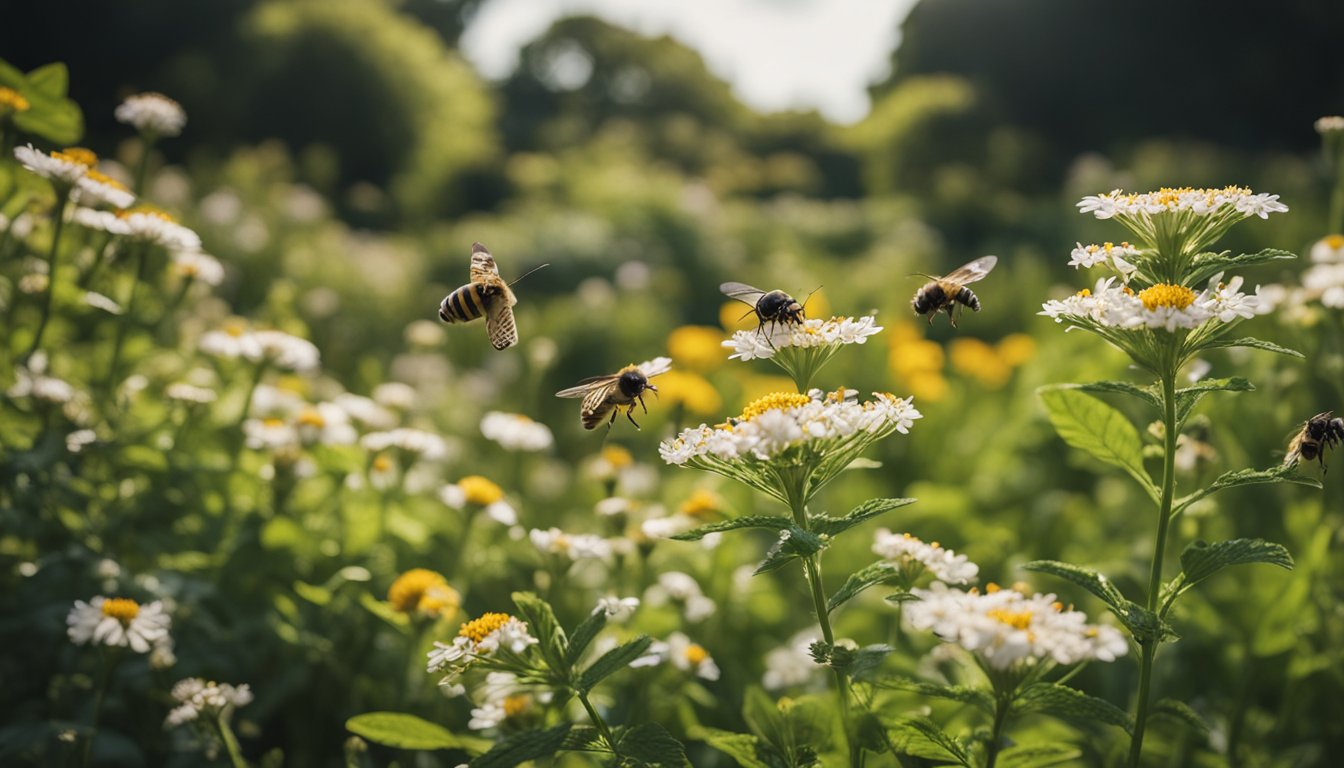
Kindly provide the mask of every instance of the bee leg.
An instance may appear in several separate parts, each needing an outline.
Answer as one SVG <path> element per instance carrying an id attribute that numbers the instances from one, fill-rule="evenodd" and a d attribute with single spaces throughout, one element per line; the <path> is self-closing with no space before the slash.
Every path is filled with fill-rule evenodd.
<path id="1" fill-rule="evenodd" d="M 633 414 L 634 406 L 635 405 L 631 404 L 626 413 L 627 417 L 637 430 L 641 429 L 640 425 L 633 419 Z"/>
<path id="2" fill-rule="evenodd" d="M 643 413 L 648 414 L 647 407 L 643 399 L 642 394 L 636 397 L 643 411 Z M 634 407 L 632 402 L 630 408 L 631 413 Z"/>

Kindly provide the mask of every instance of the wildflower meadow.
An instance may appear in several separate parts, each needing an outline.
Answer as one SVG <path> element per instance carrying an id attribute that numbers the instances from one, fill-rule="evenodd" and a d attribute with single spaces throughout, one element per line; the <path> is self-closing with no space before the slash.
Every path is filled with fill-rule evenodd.
<path id="1" fill-rule="evenodd" d="M 746 107 L 686 45 L 591 17 L 563 18 L 519 51 L 514 75 L 488 79 L 459 50 L 494 2 L 208 2 L 177 54 L 123 56 L 91 39 L 82 53 L 45 35 L 0 50 L 0 764 L 19 766 L 704 766 L 788 767 L 1330 766 L 1344 746 L 1344 492 L 1344 295 L 1344 116 L 1344 103 L 1276 114 L 1256 138 L 1139 120 L 1123 132 L 1031 124 L 966 68 L 922 71 L 936 40 L 974 60 L 951 0 L 914 3 L 888 76 L 857 123 Z M 102 18 L 107 36 L 165 32 L 143 9 Z"/>

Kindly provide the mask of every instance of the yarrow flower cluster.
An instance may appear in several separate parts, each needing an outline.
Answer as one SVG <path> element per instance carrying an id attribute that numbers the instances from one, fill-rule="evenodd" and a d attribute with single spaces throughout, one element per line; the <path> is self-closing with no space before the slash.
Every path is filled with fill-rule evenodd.
<path id="1" fill-rule="evenodd" d="M 770 359 L 784 349 L 791 348 L 805 349 L 819 347 L 836 347 L 848 344 L 863 344 L 871 336 L 881 331 L 883 327 L 875 325 L 875 316 L 857 317 L 833 317 L 827 320 L 815 318 L 805 320 L 801 323 L 766 323 L 760 329 L 736 331 L 730 339 L 723 342 L 723 346 L 733 350 L 730 359 L 739 359 L 745 361 L 756 359 Z"/>
<path id="2" fill-rule="evenodd" d="M 927 543 L 908 533 L 897 534 L 885 528 L 881 528 L 876 533 L 872 551 L 882 557 L 899 565 L 909 581 L 913 581 L 926 571 L 937 581 L 947 584 L 969 584 L 975 580 L 979 571 L 978 565 L 969 561 L 968 557 L 943 548 L 936 542 Z"/>
<path id="3" fill-rule="evenodd" d="M 72 642 L 79 645 L 91 644 L 118 647 L 129 647 L 137 653 L 148 653 L 157 645 L 167 641 L 171 620 L 160 601 L 156 601 L 142 606 L 134 600 L 125 598 L 109 598 L 98 596 L 87 602 L 77 600 L 67 616 L 67 633 Z"/>
<path id="4" fill-rule="evenodd" d="M 489 612 L 460 626 L 458 635 L 450 645 L 435 640 L 433 650 L 428 652 L 427 673 L 446 672 L 439 685 L 455 689 L 459 677 L 469 669 L 479 663 L 487 664 L 503 656 L 512 656 L 516 660 L 526 653 L 531 646 L 538 644 L 539 640 L 531 636 L 525 623 L 505 613 Z"/>
<path id="5" fill-rule="evenodd" d="M 944 641 L 957 644 L 975 654 L 996 669 L 1005 669 L 1019 662 L 1030 663 L 1045 661 L 1067 665 L 1094 660 L 1112 662 L 1127 652 L 1129 646 L 1123 635 L 1113 627 L 1087 623 L 1085 613 L 1065 609 L 1052 594 L 1027 596 L 1017 591 L 1001 589 L 991 584 L 984 593 L 953 590 L 936 582 L 931 588 L 912 590 L 920 601 L 904 603 L 902 611 L 905 621 L 913 629 L 931 631 Z"/>
<path id="6" fill-rule="evenodd" d="M 176 727 L 203 719 L 214 720 L 227 717 L 233 710 L 250 704 L 254 697 L 247 684 L 236 686 L 225 683 L 218 683 L 197 678 L 187 678 L 176 683 L 171 690 L 172 698 L 179 703 L 165 718 L 165 727 Z"/>
<path id="7" fill-rule="evenodd" d="M 525 415 L 492 411 L 485 414 L 480 425 L 483 436 L 497 443 L 506 450 L 532 452 L 542 451 L 550 448 L 553 443 L 553 437 L 549 428 Z"/>
<path id="8" fill-rule="evenodd" d="M 280 369 L 303 373 L 315 370 L 320 363 L 320 353 L 315 345 L 304 339 L 277 330 L 248 331 L 241 328 L 231 328 L 224 331 L 213 331 L 203 334 L 197 344 L 201 351 L 214 356 L 228 358 L 242 358 L 255 363 L 265 362 Z"/>
<path id="9" fill-rule="evenodd" d="M 1261 302 L 1257 286 L 1256 296 L 1239 291 L 1244 281 L 1240 275 L 1223 284 L 1220 275 L 1213 276 L 1206 289 L 1198 293 L 1185 286 L 1161 283 L 1136 292 L 1127 286 L 1113 284 L 1114 278 L 1106 278 L 1097 282 L 1094 289 L 1085 289 L 1065 299 L 1045 302 L 1041 313 L 1059 323 L 1067 322 L 1092 329 L 1163 329 L 1171 333 L 1181 329 L 1193 329 L 1213 320 L 1225 324 L 1252 317 L 1268 309 L 1268 305 Z"/>
<path id="10" fill-rule="evenodd" d="M 115 109 L 114 114 L 118 121 L 132 126 L 142 133 L 155 136 L 172 137 L 179 135 L 187 120 L 186 113 L 176 101 L 162 94 L 155 92 L 148 92 L 130 96 Z"/>
<path id="11" fill-rule="evenodd" d="M 1112 269 L 1127 282 L 1138 269 L 1133 262 L 1140 256 L 1140 251 L 1128 243 L 1115 244 L 1108 242 L 1100 245 L 1095 244 L 1085 245 L 1079 243 L 1071 253 L 1069 265 L 1078 268 L 1089 268 L 1102 264 Z"/>
<path id="12" fill-rule="evenodd" d="M 1105 194 L 1086 196 L 1076 205 L 1082 213 L 1093 213 L 1097 219 L 1149 216 L 1167 213 L 1187 212 L 1197 215 L 1224 215 L 1232 211 L 1245 217 L 1254 215 L 1266 220 L 1271 213 L 1288 211 L 1287 206 L 1278 201 L 1278 195 L 1258 194 L 1245 187 L 1230 186 L 1218 189 L 1190 188 L 1162 188 L 1154 192 L 1142 193 L 1126 193 L 1118 189 Z"/>

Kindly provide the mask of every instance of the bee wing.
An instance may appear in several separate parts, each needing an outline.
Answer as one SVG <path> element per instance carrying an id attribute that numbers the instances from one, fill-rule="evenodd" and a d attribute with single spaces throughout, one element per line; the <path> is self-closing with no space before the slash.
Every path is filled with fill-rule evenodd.
<path id="1" fill-rule="evenodd" d="M 726 282 L 721 284 L 720 289 L 723 294 L 729 297 L 743 302 L 753 307 L 766 292 L 746 284 L 738 282 Z"/>
<path id="2" fill-rule="evenodd" d="M 990 255 L 979 258 L 952 271 L 941 279 L 945 281 L 963 285 L 977 281 L 985 277 L 997 263 L 997 256 Z"/>
<path id="3" fill-rule="evenodd" d="M 662 356 L 649 361 L 645 361 L 637 366 L 647 379 L 668 372 L 671 368 L 671 358 Z"/>
<path id="4" fill-rule="evenodd" d="M 470 280 L 475 283 L 490 282 L 493 277 L 493 280 L 501 280 L 495 260 L 483 244 L 476 242 L 473 247 L 470 270 Z"/>
<path id="5" fill-rule="evenodd" d="M 619 380 L 619 375 L 614 374 L 587 378 L 580 381 L 576 386 L 562 390 L 556 393 L 556 397 L 567 398 L 585 398 L 585 406 L 589 396 L 596 391 L 600 391 L 604 393 Z"/>
<path id="6" fill-rule="evenodd" d="M 493 346 L 498 350 L 502 350 L 517 344 L 519 339 L 513 313 L 509 303 L 505 297 L 497 296 L 487 303 L 486 312 L 486 325 L 489 338 Z"/>

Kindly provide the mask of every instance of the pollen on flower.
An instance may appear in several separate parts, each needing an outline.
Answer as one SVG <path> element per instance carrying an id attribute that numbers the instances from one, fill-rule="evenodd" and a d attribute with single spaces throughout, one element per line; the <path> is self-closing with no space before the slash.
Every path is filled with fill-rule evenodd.
<path id="1" fill-rule="evenodd" d="M 372 461 L 372 468 L 375 472 L 384 473 L 390 471 L 393 465 L 391 459 L 384 454 L 378 454 Z"/>
<path id="2" fill-rule="evenodd" d="M 785 410 L 804 406 L 811 402 L 811 398 L 806 394 L 777 392 L 769 394 L 750 403 L 744 408 L 740 417 L 740 421 L 748 421 L 772 410 Z"/>
<path id="3" fill-rule="evenodd" d="M 503 499 L 503 491 L 498 485 L 486 478 L 478 475 L 470 475 L 462 478 L 457 484 L 463 493 L 467 502 L 483 506 L 487 506 Z"/>
<path id="4" fill-rule="evenodd" d="M 98 160 L 96 153 L 86 148 L 80 147 L 69 147 L 59 151 L 54 151 L 51 153 L 52 157 L 92 168 L 97 164 Z"/>
<path id="5" fill-rule="evenodd" d="M 492 633 L 498 630 L 512 618 L 509 614 L 498 612 L 487 612 L 478 618 L 465 623 L 461 626 L 458 635 L 469 639 L 474 643 L 479 643 Z"/>
<path id="6" fill-rule="evenodd" d="M 101 608 L 102 615 L 116 619 L 124 623 L 128 623 L 136 618 L 140 612 L 140 606 L 135 600 L 124 598 L 111 598 L 103 601 Z"/>
<path id="7" fill-rule="evenodd" d="M 685 659 L 693 666 L 697 666 L 709 657 L 708 651 L 700 645 L 695 643 L 690 643 L 685 650 Z"/>
<path id="8" fill-rule="evenodd" d="M 22 112 L 27 111 L 30 107 L 29 101 L 21 94 L 17 91 L 8 87 L 0 86 L 0 108 L 8 108 L 15 112 Z"/>
<path id="9" fill-rule="evenodd" d="M 1139 292 L 1138 297 L 1146 309 L 1154 311 L 1161 307 L 1171 307 L 1177 309 L 1184 309 L 1190 306 L 1196 299 L 1196 293 L 1188 287 L 1162 283 L 1150 287 Z"/>
<path id="10" fill-rule="evenodd" d="M 1031 610 L 1017 611 L 1012 611 L 1005 609 L 991 609 L 986 615 L 1004 624 L 1020 630 L 1025 630 L 1030 626 L 1033 616 Z"/>
<path id="11" fill-rule="evenodd" d="M 515 694 L 505 697 L 503 704 L 503 709 L 505 716 L 509 718 L 516 717 L 524 713 L 529 709 L 531 702 L 531 696 L 527 694 Z"/>
<path id="12" fill-rule="evenodd" d="M 317 408 L 310 407 L 306 407 L 296 416 L 296 423 L 300 426 L 312 427 L 320 429 L 326 426 L 326 421 L 322 414 Z"/>
<path id="13" fill-rule="evenodd" d="M 119 181 L 96 170 L 91 170 L 87 173 L 85 178 L 104 184 L 118 190 L 124 191 L 128 191 L 127 187 Z"/>
<path id="14" fill-rule="evenodd" d="M 1074 295 L 1082 298 L 1091 297 L 1091 290 L 1087 288 L 1083 288 Z"/>
<path id="15" fill-rule="evenodd" d="M 142 204 L 135 207 L 116 212 L 117 218 L 127 219 L 134 215 L 151 216 L 162 220 L 169 223 L 176 223 L 173 217 L 166 212 L 153 206 Z"/>

